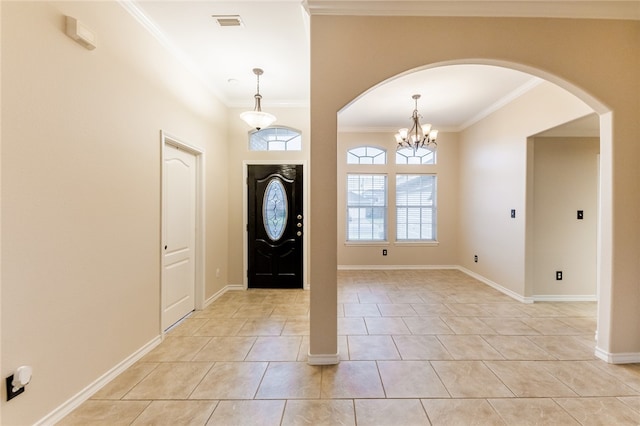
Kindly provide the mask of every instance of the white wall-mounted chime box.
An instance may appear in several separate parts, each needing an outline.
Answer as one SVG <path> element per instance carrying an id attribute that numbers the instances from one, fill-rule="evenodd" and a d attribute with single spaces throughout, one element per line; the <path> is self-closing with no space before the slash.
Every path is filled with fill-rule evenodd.
<path id="1" fill-rule="evenodd" d="M 66 34 L 71 38 L 80 44 L 88 50 L 92 50 L 96 48 L 96 38 L 94 34 L 84 25 L 75 18 L 66 15 Z"/>

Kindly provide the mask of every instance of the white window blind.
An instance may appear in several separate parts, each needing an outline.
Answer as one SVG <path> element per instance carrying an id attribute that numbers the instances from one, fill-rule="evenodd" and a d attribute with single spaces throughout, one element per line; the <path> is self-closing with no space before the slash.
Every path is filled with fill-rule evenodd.
<path id="1" fill-rule="evenodd" d="M 436 175 L 396 175 L 396 239 L 399 240 L 427 241 L 436 239 L 435 231 L 436 227 Z"/>
<path id="2" fill-rule="evenodd" d="M 347 241 L 385 241 L 387 237 L 386 228 L 387 204 L 387 175 L 375 174 L 347 174 Z"/>

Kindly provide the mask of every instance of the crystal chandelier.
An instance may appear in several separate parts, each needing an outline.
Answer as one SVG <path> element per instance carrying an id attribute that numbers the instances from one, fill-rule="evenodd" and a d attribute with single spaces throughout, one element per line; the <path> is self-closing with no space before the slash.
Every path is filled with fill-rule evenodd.
<path id="1" fill-rule="evenodd" d="M 397 143 L 397 149 L 409 148 L 415 150 L 420 148 L 433 146 L 433 150 L 437 145 L 436 141 L 438 133 L 438 130 L 432 128 L 432 124 L 427 124 L 421 125 L 419 121 L 422 117 L 418 112 L 417 103 L 421 96 L 420 94 L 416 94 L 411 97 L 415 100 L 415 108 L 411 117 L 412 123 L 411 128 L 401 128 L 395 136 L 395 139 Z"/>
<path id="2" fill-rule="evenodd" d="M 247 111 L 240 114 L 240 118 L 244 121 L 251 127 L 257 130 L 267 127 L 277 120 L 274 115 L 261 111 L 261 101 L 262 97 L 259 92 L 259 77 L 263 74 L 263 70 L 259 68 L 254 68 L 253 72 L 257 77 L 257 91 L 254 96 L 255 100 L 254 111 Z"/>

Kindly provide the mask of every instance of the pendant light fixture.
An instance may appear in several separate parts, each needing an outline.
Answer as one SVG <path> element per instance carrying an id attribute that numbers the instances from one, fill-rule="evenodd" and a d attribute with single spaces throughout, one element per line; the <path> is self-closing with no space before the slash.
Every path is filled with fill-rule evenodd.
<path id="1" fill-rule="evenodd" d="M 411 128 L 401 128 L 395 136 L 397 144 L 397 149 L 409 148 L 415 150 L 420 148 L 433 146 L 433 150 L 437 145 L 436 141 L 438 133 L 438 130 L 432 128 L 432 124 L 427 124 L 421 125 L 419 120 L 423 117 L 418 113 L 417 103 L 421 96 L 420 94 L 416 94 L 411 97 L 415 102 L 415 108 L 411 117 L 412 123 Z"/>
<path id="2" fill-rule="evenodd" d="M 257 77 L 257 91 L 254 96 L 255 100 L 254 111 L 247 111 L 240 114 L 240 118 L 244 121 L 251 127 L 257 130 L 267 127 L 277 120 L 274 115 L 261 111 L 261 101 L 262 97 L 259 91 L 259 77 L 263 74 L 263 70 L 259 68 L 254 68 L 253 72 Z"/>

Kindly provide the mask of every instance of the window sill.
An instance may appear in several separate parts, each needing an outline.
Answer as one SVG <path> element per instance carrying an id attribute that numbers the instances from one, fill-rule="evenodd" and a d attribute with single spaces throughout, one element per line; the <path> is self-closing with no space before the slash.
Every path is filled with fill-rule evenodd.
<path id="1" fill-rule="evenodd" d="M 392 245 L 399 247 L 416 247 L 435 246 L 439 246 L 439 241 L 395 241 L 393 244 L 388 241 L 350 241 L 344 242 L 344 246 L 353 246 L 382 247 L 386 247 Z"/>
<path id="2" fill-rule="evenodd" d="M 439 241 L 435 240 L 436 241 L 431 240 L 429 241 L 395 241 L 395 246 L 412 247 L 436 246 L 440 245 L 439 244 Z"/>
<path id="3" fill-rule="evenodd" d="M 384 246 L 388 246 L 391 244 L 387 241 L 347 241 L 343 244 L 346 246 L 366 246 L 377 247 Z"/>

